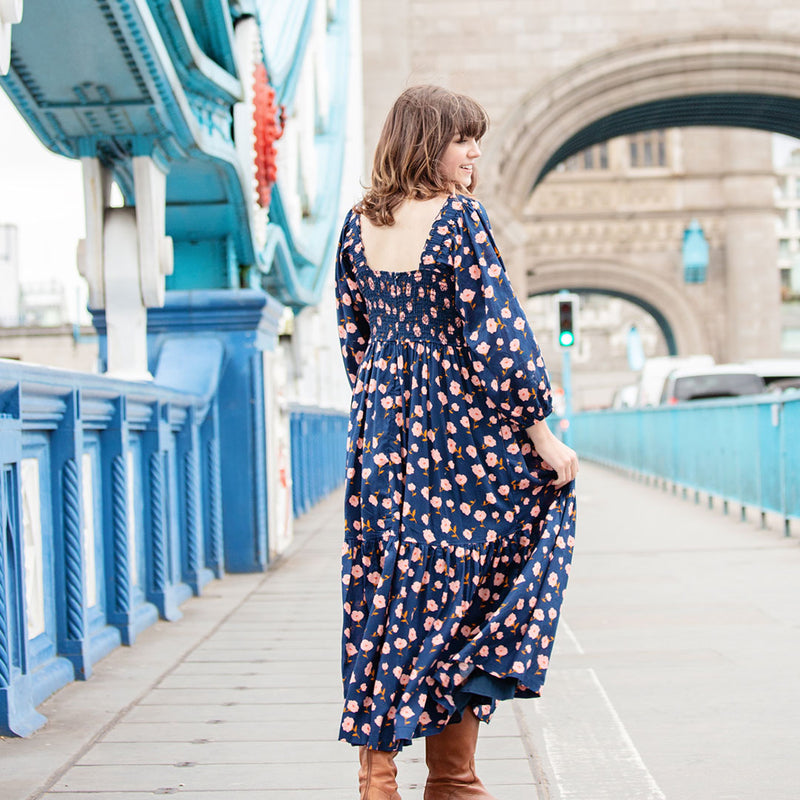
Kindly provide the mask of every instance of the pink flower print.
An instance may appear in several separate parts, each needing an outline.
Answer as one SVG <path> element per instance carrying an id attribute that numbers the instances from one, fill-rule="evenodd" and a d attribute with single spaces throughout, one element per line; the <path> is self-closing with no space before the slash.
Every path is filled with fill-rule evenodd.
<path id="1" fill-rule="evenodd" d="M 482 419 L 484 415 L 478 407 L 474 406 L 467 411 L 469 415 L 474 421 L 478 421 Z"/>
<path id="2" fill-rule="evenodd" d="M 429 466 L 429 459 L 425 457 L 422 457 L 418 459 L 418 466 L 423 470 L 427 470 Z"/>
<path id="3" fill-rule="evenodd" d="M 481 523 L 486 519 L 487 515 L 485 511 L 481 510 L 476 510 L 474 514 L 475 519 L 480 523 Z"/>
<path id="4" fill-rule="evenodd" d="M 428 544 L 432 544 L 435 540 L 435 537 L 432 531 L 428 529 L 423 531 L 423 537 Z"/>
<path id="5" fill-rule="evenodd" d="M 421 725 L 426 726 L 430 724 L 432 720 L 428 712 L 424 711 L 419 715 L 419 721 Z"/>
<path id="6" fill-rule="evenodd" d="M 549 657 L 543 654 L 539 654 L 537 658 L 537 663 L 540 669 L 545 669 L 549 666 Z"/>
<path id="7" fill-rule="evenodd" d="M 403 706 L 399 711 L 400 716 L 407 720 L 414 716 L 414 712 L 411 708 L 407 706 Z"/>
<path id="8" fill-rule="evenodd" d="M 503 484 L 497 487 L 497 492 L 505 497 L 509 495 L 510 491 L 510 486 Z"/>
<path id="9" fill-rule="evenodd" d="M 497 443 L 494 437 L 490 435 L 485 435 L 483 441 L 484 447 L 494 447 Z"/>
<path id="10" fill-rule="evenodd" d="M 451 521 L 447 518 L 442 518 L 441 523 L 441 529 L 443 533 L 448 533 L 451 529 Z"/>
<path id="11" fill-rule="evenodd" d="M 524 674 L 525 670 L 524 664 L 520 661 L 515 661 L 512 666 L 512 671 L 518 674 Z"/>
<path id="12" fill-rule="evenodd" d="M 488 343 L 484 342 L 480 342 L 475 349 L 480 355 L 487 355 L 490 351 L 490 347 Z"/>
<path id="13" fill-rule="evenodd" d="M 408 644 L 407 640 L 401 637 L 397 637 L 394 641 L 394 645 L 397 650 L 403 650 Z"/>
<path id="14" fill-rule="evenodd" d="M 431 505 L 437 510 L 441 508 L 442 504 L 442 499 L 438 496 L 433 496 L 430 501 Z"/>
<path id="15" fill-rule="evenodd" d="M 494 334 L 497 330 L 499 324 L 496 318 L 491 317 L 487 318 L 485 323 L 487 330 L 490 334 Z"/>
<path id="16" fill-rule="evenodd" d="M 515 338 L 509 343 L 509 349 L 513 352 L 520 352 L 520 344 L 519 339 Z"/>
<path id="17" fill-rule="evenodd" d="M 467 482 L 467 476 L 463 474 L 460 473 L 455 476 L 456 483 L 460 486 L 464 486 Z"/>
<path id="18" fill-rule="evenodd" d="M 469 269 L 469 273 L 470 277 L 474 280 L 478 280 L 481 276 L 481 271 L 480 266 L 476 264 L 472 264 Z"/>
<path id="19" fill-rule="evenodd" d="M 346 654 L 350 657 L 354 656 L 358 651 L 356 647 L 352 643 L 348 642 L 345 647 Z"/>
<path id="20" fill-rule="evenodd" d="M 400 464 L 402 460 L 400 454 L 396 452 L 392 452 L 389 456 L 391 462 L 395 464 Z"/>
<path id="21" fill-rule="evenodd" d="M 434 568 L 435 572 L 441 574 L 447 572 L 447 564 L 445 560 L 441 558 L 436 560 Z M 428 609 L 431 610 L 436 610 L 434 609 Z"/>
<path id="22" fill-rule="evenodd" d="M 558 575 L 555 573 L 550 573 L 547 580 L 548 584 L 552 587 L 556 586 L 558 582 Z"/>
<path id="23" fill-rule="evenodd" d="M 463 289 L 459 296 L 462 302 L 467 303 L 471 303 L 475 296 L 475 292 L 471 289 Z"/>
<path id="24" fill-rule="evenodd" d="M 475 446 L 471 444 L 466 447 L 466 451 L 471 458 L 475 458 L 477 455 L 477 450 Z"/>
<path id="25" fill-rule="evenodd" d="M 373 459 L 374 463 L 379 467 L 385 466 L 388 462 L 388 458 L 385 453 L 380 453 L 374 454 Z"/>
<path id="26" fill-rule="evenodd" d="M 434 449 L 432 450 L 431 451 L 431 456 L 433 459 L 437 464 L 441 462 L 442 458 L 442 457 L 438 449 Z M 441 482 L 444 483 L 444 481 Z"/>
<path id="27" fill-rule="evenodd" d="M 489 654 L 489 650 L 488 646 L 484 645 L 479 649 L 478 653 L 482 658 L 486 658 Z"/>
<path id="28" fill-rule="evenodd" d="M 471 507 L 468 503 L 464 502 L 462 502 L 459 507 L 460 511 L 465 515 L 469 515 L 471 511 Z"/>
<path id="29" fill-rule="evenodd" d="M 452 395 L 461 395 L 461 385 L 456 381 L 451 381 L 449 385 L 449 389 Z"/>
<path id="30" fill-rule="evenodd" d="M 540 608 L 536 608 L 533 612 L 533 618 L 538 621 L 543 621 L 545 616 L 544 611 Z"/>
<path id="31" fill-rule="evenodd" d="M 354 724 L 354 719 L 351 717 L 345 717 L 342 722 L 342 728 L 345 732 L 349 732 L 353 730 Z"/>
<path id="32" fill-rule="evenodd" d="M 471 468 L 476 477 L 480 479 L 480 478 L 485 477 L 486 473 L 484 467 L 480 464 L 474 464 Z"/>
<path id="33" fill-rule="evenodd" d="M 496 278 L 500 276 L 502 270 L 499 264 L 492 264 L 488 269 L 488 273 L 492 278 Z"/>
<path id="34" fill-rule="evenodd" d="M 352 620 L 357 623 L 361 621 L 364 617 L 363 611 L 356 610 L 352 612 L 351 617 Z"/>
<path id="35" fill-rule="evenodd" d="M 510 439 L 513 435 L 512 428 L 508 425 L 503 425 L 500 429 L 500 436 L 505 440 Z"/>
<path id="36" fill-rule="evenodd" d="M 555 619 L 557 616 L 557 612 L 554 608 L 550 608 L 548 611 L 548 616 L 551 621 Z"/>
<path id="37" fill-rule="evenodd" d="M 354 564 L 351 570 L 352 577 L 359 578 L 363 576 L 363 570 L 361 566 L 357 564 Z"/>
<path id="38" fill-rule="evenodd" d="M 503 370 L 508 370 L 512 365 L 513 367 L 514 362 L 511 358 L 506 357 L 501 360 L 500 365 Z"/>
<path id="39" fill-rule="evenodd" d="M 486 462 L 489 467 L 495 466 L 498 462 L 498 458 L 496 454 L 490 451 L 486 456 Z"/>
<path id="40" fill-rule="evenodd" d="M 494 297 L 494 287 L 490 284 L 483 287 L 483 291 L 484 297 L 490 299 Z"/>
<path id="41" fill-rule="evenodd" d="M 498 645 L 495 649 L 496 655 L 501 658 L 508 654 L 508 649 L 502 645 Z"/>
<path id="42" fill-rule="evenodd" d="M 429 265 L 435 263 L 435 260 L 433 256 L 429 254 L 426 254 L 422 259 L 422 263 L 426 265 Z"/>

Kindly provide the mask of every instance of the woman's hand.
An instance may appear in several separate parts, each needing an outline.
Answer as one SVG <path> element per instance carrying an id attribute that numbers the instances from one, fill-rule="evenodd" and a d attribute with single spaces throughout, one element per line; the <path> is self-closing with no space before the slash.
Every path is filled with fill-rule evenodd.
<path id="1" fill-rule="evenodd" d="M 545 420 L 540 420 L 526 430 L 533 443 L 535 450 L 545 463 L 557 473 L 555 488 L 560 488 L 574 479 L 579 471 L 578 459 L 576 452 L 566 445 L 553 434 Z"/>

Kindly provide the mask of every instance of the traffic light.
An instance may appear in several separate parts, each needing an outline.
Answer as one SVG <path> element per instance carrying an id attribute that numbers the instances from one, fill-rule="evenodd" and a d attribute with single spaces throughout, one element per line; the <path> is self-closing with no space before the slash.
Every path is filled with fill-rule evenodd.
<path id="1" fill-rule="evenodd" d="M 565 297 L 557 296 L 558 325 L 558 343 L 562 348 L 572 347 L 575 343 L 576 338 L 575 331 L 576 310 L 578 297 L 574 295 L 564 296 Z"/>

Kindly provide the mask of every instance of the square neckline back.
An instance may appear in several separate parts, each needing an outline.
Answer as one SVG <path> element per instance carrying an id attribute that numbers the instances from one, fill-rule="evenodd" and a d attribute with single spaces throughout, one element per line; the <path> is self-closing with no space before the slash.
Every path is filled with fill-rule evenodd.
<path id="1" fill-rule="evenodd" d="M 429 265 L 424 264 L 423 260 L 427 254 L 431 241 L 442 218 L 452 201 L 461 199 L 459 195 L 455 194 L 448 195 L 430 226 L 424 245 L 418 260 L 418 266 L 414 269 L 406 270 L 376 269 L 369 265 L 366 256 L 366 250 L 362 236 L 361 213 L 353 211 L 356 218 L 357 237 L 361 250 L 355 249 L 356 254 L 365 268 L 376 275 L 412 275 L 420 273 L 427 267 L 435 266 L 435 262 Z"/>

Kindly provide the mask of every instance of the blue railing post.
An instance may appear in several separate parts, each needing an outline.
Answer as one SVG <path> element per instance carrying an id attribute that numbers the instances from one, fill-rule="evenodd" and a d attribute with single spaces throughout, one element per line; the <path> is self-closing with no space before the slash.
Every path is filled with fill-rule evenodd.
<path id="1" fill-rule="evenodd" d="M 57 609 L 57 637 L 58 651 L 72 662 L 77 679 L 86 679 L 91 675 L 92 667 L 89 649 L 87 612 L 85 597 L 85 571 L 83 545 L 82 473 L 81 456 L 83 449 L 83 435 L 80 414 L 80 391 L 72 390 L 65 396 L 66 410 L 52 436 L 51 445 L 51 479 L 54 490 L 53 517 L 56 566 L 56 590 L 65 600 Z"/>
<path id="2" fill-rule="evenodd" d="M 133 593 L 130 557 L 131 520 L 128 504 L 128 429 L 126 415 L 126 398 L 121 396 L 114 402 L 114 414 L 110 425 L 103 435 L 104 462 L 107 472 L 104 481 L 104 517 L 106 577 L 106 593 L 108 600 L 108 621 L 119 630 L 123 644 L 129 645 L 134 642 L 136 633 L 133 605 Z"/>
<path id="3" fill-rule="evenodd" d="M 22 457 L 22 426 L 20 416 L 19 386 L 11 390 L 15 396 L 0 406 L 0 732 L 20 736 L 28 736 L 45 722 L 45 718 L 36 711 L 31 677 L 28 670 L 23 556 L 22 552 L 19 471 L 19 463 Z"/>

